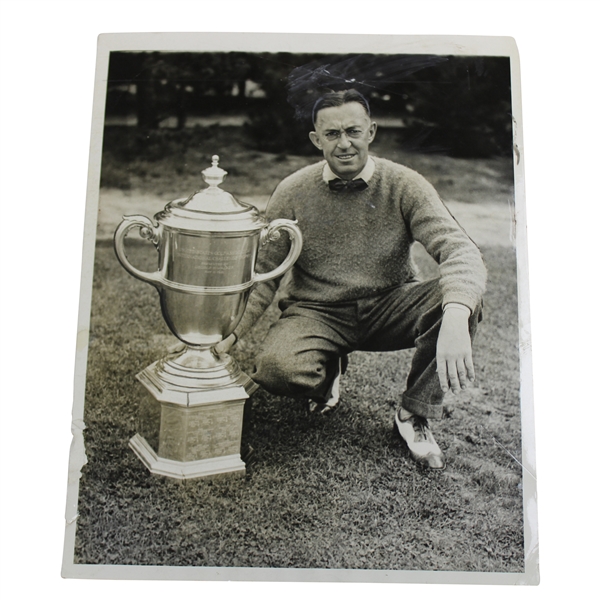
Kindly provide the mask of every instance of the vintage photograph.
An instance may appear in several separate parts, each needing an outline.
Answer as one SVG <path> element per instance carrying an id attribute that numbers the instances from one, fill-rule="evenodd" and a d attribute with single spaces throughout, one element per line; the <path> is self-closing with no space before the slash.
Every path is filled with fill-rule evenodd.
<path id="1" fill-rule="evenodd" d="M 441 582 L 535 585 L 538 579 L 528 295 L 522 164 L 518 54 L 509 38 L 430 38 L 197 34 L 103 35 L 99 40 L 80 317 L 82 341 L 78 351 L 63 576 L 87 578 Z"/>

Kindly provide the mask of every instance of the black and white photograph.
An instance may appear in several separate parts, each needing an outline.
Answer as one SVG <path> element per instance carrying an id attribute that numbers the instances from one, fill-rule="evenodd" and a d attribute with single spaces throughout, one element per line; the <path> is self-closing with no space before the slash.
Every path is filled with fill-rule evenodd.
<path id="1" fill-rule="evenodd" d="M 595 313 L 599 205 L 596 178 L 598 159 L 596 6 L 591 0 L 339 2 L 136 0 L 3 0 L 0 4 L 0 200 L 2 207 L 0 494 L 0 597 L 74 599 L 196 597 L 256 600 L 418 596 L 423 599 L 594 597 L 598 528 L 596 458 L 598 322 Z M 442 318 L 481 315 L 467 333 L 473 370 L 463 389 L 442 391 L 436 349 L 434 383 L 441 386 L 441 416 L 413 409 L 432 454 L 409 445 L 397 430 L 405 397 L 414 399 L 415 340 L 376 334 L 377 349 L 351 336 L 375 335 L 377 321 L 361 331 L 352 322 L 321 371 L 324 389 L 275 389 L 307 366 L 298 339 L 270 352 L 269 336 L 291 321 L 283 312 L 311 287 L 291 285 L 317 273 L 342 295 L 362 277 L 401 276 L 379 259 L 395 223 L 413 236 L 408 253 L 415 286 L 444 279 L 444 243 L 432 251 L 406 210 L 409 197 L 398 194 L 399 211 L 373 233 L 370 216 L 387 205 L 379 191 L 382 164 L 407 176 L 453 219 L 485 276 L 481 299 L 442 301 Z M 341 143 L 339 157 L 329 153 L 323 123 L 340 111 L 357 110 L 362 123 L 334 124 L 327 137 Z M 320 199 L 307 195 L 305 175 L 314 169 Z M 327 252 L 312 261 L 315 236 L 325 232 Z M 288 366 L 271 382 L 263 373 L 281 359 Z M 200 356 L 219 367 L 209 385 Z M 213 335 L 205 353 L 189 334 Z M 182 370 L 195 390 L 179 396 Z M 357 142 L 366 166 L 354 175 Z M 380 348 L 386 338 L 403 349 Z"/>
<path id="2" fill-rule="evenodd" d="M 64 576 L 90 576 L 137 577 L 135 567 L 157 567 L 140 577 L 171 578 L 168 567 L 190 567 L 197 577 L 251 579 L 326 580 L 330 579 L 443 581 L 445 572 L 462 573 L 464 582 L 536 583 L 536 523 L 525 523 L 524 498 L 534 490 L 521 417 L 531 405 L 527 357 L 520 356 L 520 327 L 528 318 L 526 279 L 519 281 L 517 265 L 519 210 L 515 184 L 520 156 L 517 137 L 518 75 L 515 49 L 508 40 L 481 40 L 475 53 L 449 38 L 434 52 L 403 52 L 401 38 L 388 45 L 345 35 L 339 46 L 362 51 L 326 51 L 327 40 L 313 37 L 308 47 L 325 50 L 302 52 L 277 36 L 261 43 L 254 37 L 238 37 L 198 35 L 196 40 L 167 36 L 155 46 L 144 46 L 144 36 L 100 37 L 95 116 L 99 118 L 96 203 L 88 199 L 90 277 L 88 293 L 88 336 L 77 367 L 81 394 L 70 472 L 78 468 L 78 481 L 69 483 L 77 509 L 66 536 Z"/>
<path id="3" fill-rule="evenodd" d="M 99 45 L 84 259 L 91 261 L 82 281 L 81 313 L 85 334 L 78 356 L 63 576 L 70 577 L 135 578 L 184 578 L 307 581 L 392 581 L 537 584 L 537 533 L 532 428 L 524 418 L 532 409 L 527 333 L 529 313 L 519 139 L 519 77 L 517 49 L 509 38 L 378 39 L 341 35 L 337 44 L 322 36 L 101 35 Z"/>

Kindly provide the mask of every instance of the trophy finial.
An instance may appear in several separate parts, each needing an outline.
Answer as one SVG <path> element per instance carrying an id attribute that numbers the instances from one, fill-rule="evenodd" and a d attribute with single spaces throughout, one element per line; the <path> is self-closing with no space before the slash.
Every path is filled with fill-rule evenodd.
<path id="1" fill-rule="evenodd" d="M 223 181 L 228 172 L 222 169 L 218 166 L 219 156 L 214 154 L 212 157 L 212 166 L 202 171 L 202 175 L 205 182 L 213 189 L 220 185 Z"/>

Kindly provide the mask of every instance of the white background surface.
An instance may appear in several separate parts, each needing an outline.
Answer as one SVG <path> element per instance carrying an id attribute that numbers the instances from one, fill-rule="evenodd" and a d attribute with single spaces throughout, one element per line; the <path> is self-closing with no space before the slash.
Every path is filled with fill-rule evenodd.
<path id="1" fill-rule="evenodd" d="M 548 598 L 567 594 L 590 598 L 596 591 L 598 520 L 598 378 L 598 248 L 600 212 L 597 173 L 599 167 L 597 2 L 476 1 L 262 2 L 150 2 L 118 1 L 56 2 L 0 2 L 1 42 L 0 104 L 1 132 L 0 293 L 2 326 L 1 387 L 1 583 L 4 598 L 53 597 L 67 598 L 160 598 L 166 594 L 257 598 L 346 596 L 355 599 L 370 594 L 392 599 L 404 593 L 423 598 Z M 492 35 L 514 36 L 521 54 L 526 194 L 529 243 L 540 540 L 541 586 L 517 588 L 466 586 L 414 586 L 383 584 L 263 584 L 245 583 L 65 581 L 60 578 L 83 229 L 97 35 L 103 32 L 174 31 Z"/>

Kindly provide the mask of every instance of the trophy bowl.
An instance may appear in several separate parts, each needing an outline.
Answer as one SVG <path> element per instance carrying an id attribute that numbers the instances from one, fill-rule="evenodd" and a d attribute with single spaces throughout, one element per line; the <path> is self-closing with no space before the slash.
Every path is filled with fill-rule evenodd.
<path id="1" fill-rule="evenodd" d="M 208 188 L 184 198 L 171 202 L 151 220 L 143 215 L 126 216 L 115 232 L 115 251 L 123 267 L 135 277 L 157 287 L 163 317 L 173 334 L 186 345 L 183 350 L 163 359 L 154 374 L 159 379 L 187 388 L 204 388 L 234 384 L 240 378 L 239 369 L 227 355 L 217 355 L 213 347 L 233 332 L 243 315 L 252 287 L 258 283 L 282 276 L 295 262 L 301 252 L 302 236 L 294 221 L 279 219 L 267 224 L 254 207 L 240 203 L 231 195 L 218 187 L 227 173 L 218 167 L 218 156 L 214 156 L 212 166 L 202 172 Z M 129 262 L 125 253 L 124 239 L 129 231 L 138 228 L 142 237 L 153 242 L 159 253 L 158 270 L 152 273 L 140 271 Z M 287 257 L 277 269 L 265 274 L 254 273 L 259 246 L 279 236 L 281 230 L 288 231 L 291 242 Z"/>

